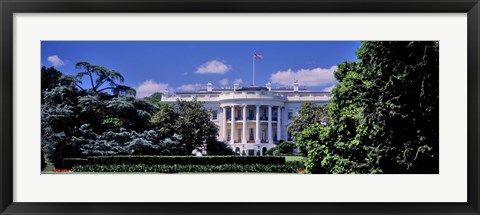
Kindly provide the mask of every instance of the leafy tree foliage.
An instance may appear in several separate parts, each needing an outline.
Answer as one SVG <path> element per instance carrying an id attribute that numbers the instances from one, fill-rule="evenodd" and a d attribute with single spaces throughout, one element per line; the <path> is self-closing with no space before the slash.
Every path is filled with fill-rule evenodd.
<path id="1" fill-rule="evenodd" d="M 210 120 L 210 111 L 203 107 L 203 103 L 195 100 L 192 101 L 178 100 L 175 108 L 178 115 L 176 126 L 177 132 L 182 138 L 182 142 L 187 151 L 190 152 L 205 145 L 206 143 L 217 141 L 216 137 L 218 133 L 218 128 L 215 123 Z"/>
<path id="2" fill-rule="evenodd" d="M 76 76 L 79 80 L 80 84 L 82 77 L 86 76 L 91 86 L 91 89 L 83 89 L 80 85 L 76 84 L 80 89 L 90 91 L 96 94 L 100 93 L 103 91 L 111 91 L 115 95 L 135 95 L 136 93 L 134 89 L 130 87 L 123 85 L 118 84 L 117 81 L 122 82 L 124 81 L 124 77 L 118 72 L 114 70 L 110 70 L 104 67 L 96 65 L 93 65 L 87 62 L 79 62 L 74 66 L 78 69 L 84 69 L 84 71 L 78 73 Z"/>
<path id="3" fill-rule="evenodd" d="M 156 113 L 154 113 L 151 119 L 153 125 L 154 125 L 158 128 L 159 134 L 163 137 L 169 137 L 173 136 L 176 132 L 177 126 L 177 120 L 179 116 L 179 114 L 175 109 L 175 105 L 171 104 L 163 103 L 157 103 L 157 105 L 159 109 Z"/>
<path id="4" fill-rule="evenodd" d="M 113 81 L 118 80 L 123 81 L 123 75 L 99 66 L 93 66 L 87 63 L 78 63 L 87 69 L 76 77 L 88 76 L 93 84 L 91 89 L 82 89 L 77 78 L 63 74 L 54 68 L 42 68 L 42 115 L 41 119 L 42 125 L 42 147 L 49 158 L 56 163 L 61 163 L 64 157 L 81 157 L 87 155 L 116 154 L 173 154 L 177 151 L 184 151 L 178 147 L 180 138 L 172 135 L 167 139 L 156 132 L 155 126 L 150 121 L 153 113 L 157 112 L 158 108 L 148 102 L 134 98 L 131 94 L 127 95 L 120 93 L 122 87 Z M 109 84 L 112 94 L 105 93 L 100 87 L 105 83 Z M 98 80 L 93 78 L 98 76 Z"/>
<path id="5" fill-rule="evenodd" d="M 292 121 L 288 127 L 288 131 L 295 140 L 298 135 L 298 133 L 304 130 L 313 123 L 317 123 L 326 124 L 328 119 L 328 115 L 326 106 L 319 105 L 311 102 L 304 102 L 301 106 L 297 115 L 293 117 Z M 301 144 L 302 142 L 295 141 L 300 153 L 307 155 L 308 151 L 305 146 Z"/>
<path id="6" fill-rule="evenodd" d="M 340 83 L 333 89 L 333 97 L 328 106 L 329 119 L 327 127 L 315 123 L 299 133 L 297 140 L 308 152 L 308 158 L 305 164 L 307 171 L 314 173 L 438 173 L 439 114 L 438 109 L 439 96 L 438 85 L 439 79 L 438 42 L 400 42 L 364 42 L 357 52 L 360 62 L 343 62 L 334 74 Z"/>
<path id="7" fill-rule="evenodd" d="M 226 143 L 218 141 L 215 141 L 211 142 L 207 142 L 207 151 L 208 155 L 235 155 L 235 153 Z"/>
<path id="8" fill-rule="evenodd" d="M 276 146 L 266 151 L 266 154 L 269 155 L 275 155 L 275 156 L 283 154 L 283 155 L 292 154 L 295 147 L 295 144 L 291 142 L 281 142 Z"/>
<path id="9" fill-rule="evenodd" d="M 202 103 L 195 101 L 191 102 L 179 101 L 174 105 L 158 103 L 158 107 L 151 102 L 161 98 L 161 94 L 155 94 L 151 96 L 152 100 L 136 99 L 129 87 L 117 84 L 118 80 L 123 83 L 124 79 L 120 73 L 100 66 L 92 65 L 86 62 L 78 62 L 76 67 L 86 70 L 78 73 L 76 77 L 65 75 L 54 68 L 42 68 L 42 148 L 57 167 L 63 166 L 63 159 L 73 157 L 78 158 L 90 155 L 183 155 L 190 154 L 193 149 L 203 147 L 208 143 L 212 154 L 229 154 L 228 148 L 216 141 L 217 127 L 210 119 L 210 111 L 204 108 Z M 92 87 L 86 90 L 80 84 L 85 76 Z"/>
<path id="10" fill-rule="evenodd" d="M 158 92 L 156 92 L 151 95 L 143 98 L 143 100 L 148 102 L 152 104 L 157 104 L 161 101 L 162 95 L 162 93 Z"/>
<path id="11" fill-rule="evenodd" d="M 152 123 L 158 127 L 159 133 L 163 136 L 171 136 L 176 133 L 182 137 L 182 144 L 188 153 L 190 153 L 195 149 L 201 148 L 209 144 L 213 147 L 220 147 L 217 145 L 213 145 L 217 142 L 216 137 L 219 128 L 210 119 L 210 111 L 203 106 L 203 103 L 196 100 L 190 101 L 178 100 L 174 105 L 158 103 L 158 106 L 160 110 L 153 115 L 152 119 Z"/>
<path id="12" fill-rule="evenodd" d="M 179 143 L 181 139 L 178 135 L 168 138 L 161 139 L 158 132 L 154 130 L 146 130 L 142 132 L 137 132 L 133 130 L 122 129 L 118 132 L 110 131 L 98 134 L 93 131 L 87 123 L 79 129 L 77 134 L 73 136 L 71 140 L 75 145 L 79 145 L 83 154 L 90 155 L 169 155 L 174 155 L 180 153 L 186 153 Z"/>

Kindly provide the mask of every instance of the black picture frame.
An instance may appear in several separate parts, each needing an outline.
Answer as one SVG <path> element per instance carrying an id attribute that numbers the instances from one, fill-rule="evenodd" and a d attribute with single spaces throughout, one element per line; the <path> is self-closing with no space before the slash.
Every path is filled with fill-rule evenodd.
<path id="1" fill-rule="evenodd" d="M 479 166 L 480 156 L 478 135 L 479 131 L 479 64 L 480 60 L 479 53 L 479 23 L 480 6 L 478 0 L 338 0 L 223 0 L 93 0 L 0 0 L 1 16 L 1 30 L 0 77 L 1 82 L 0 163 L 0 214 L 164 214 L 327 214 L 360 214 L 383 213 L 410 214 L 480 214 L 479 203 Z M 202 13 L 206 12 L 249 13 L 263 12 L 268 13 L 284 12 L 291 13 L 337 13 L 341 12 L 356 13 L 468 13 L 468 143 L 468 197 L 466 203 L 199 203 L 59 203 L 37 203 L 13 202 L 13 123 L 13 75 L 13 13 L 83 13 L 81 12 L 98 13 L 140 12 L 145 13 Z"/>

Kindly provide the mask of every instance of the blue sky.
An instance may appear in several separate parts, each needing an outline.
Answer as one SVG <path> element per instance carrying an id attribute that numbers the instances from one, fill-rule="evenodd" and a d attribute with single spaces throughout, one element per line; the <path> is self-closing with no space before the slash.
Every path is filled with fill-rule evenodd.
<path id="1" fill-rule="evenodd" d="M 136 88 L 138 97 L 144 97 L 158 91 L 163 92 L 164 88 L 173 91 L 188 91 L 206 87 L 207 82 L 212 82 L 215 88 L 232 87 L 234 83 L 238 83 L 242 86 L 252 85 L 252 70 L 253 52 L 261 54 L 264 58 L 255 62 L 255 85 L 263 86 L 270 81 L 274 87 L 291 86 L 296 79 L 300 85 L 312 91 L 328 91 L 336 82 L 333 76 L 333 72 L 338 64 L 345 60 L 350 61 L 357 60 L 355 53 L 356 49 L 362 44 L 358 41 L 42 41 L 41 66 L 53 66 L 65 74 L 75 74 L 81 70 L 75 69 L 75 63 L 84 61 L 120 72 L 126 78 L 123 84 Z"/>

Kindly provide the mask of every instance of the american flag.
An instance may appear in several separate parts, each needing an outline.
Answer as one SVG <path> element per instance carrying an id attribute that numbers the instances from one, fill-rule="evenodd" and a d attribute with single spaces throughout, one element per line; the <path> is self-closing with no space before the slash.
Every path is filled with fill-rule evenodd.
<path id="1" fill-rule="evenodd" d="M 261 54 L 255 53 L 254 52 L 254 57 L 257 59 L 263 59 L 263 56 Z"/>

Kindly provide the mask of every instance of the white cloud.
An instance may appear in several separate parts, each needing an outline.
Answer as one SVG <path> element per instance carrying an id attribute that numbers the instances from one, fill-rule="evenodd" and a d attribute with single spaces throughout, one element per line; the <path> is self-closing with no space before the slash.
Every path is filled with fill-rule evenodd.
<path id="1" fill-rule="evenodd" d="M 155 81 L 151 80 L 147 80 L 135 88 L 136 90 L 136 95 L 138 98 L 142 98 L 148 96 L 156 92 L 160 92 L 162 93 L 166 90 L 164 89 L 168 89 L 168 84 L 160 83 L 156 83 Z"/>
<path id="2" fill-rule="evenodd" d="M 229 81 L 228 78 L 225 78 L 219 81 L 219 83 L 223 86 L 224 86 L 228 85 Z"/>
<path id="3" fill-rule="evenodd" d="M 233 83 L 238 84 L 244 83 L 243 82 L 243 81 L 240 77 L 239 79 L 235 79 L 233 82 Z"/>
<path id="4" fill-rule="evenodd" d="M 46 59 L 55 67 L 57 67 L 65 65 L 64 61 L 60 59 L 57 55 L 53 55 L 51 56 L 50 56 Z"/>
<path id="5" fill-rule="evenodd" d="M 231 65 L 227 65 L 221 62 L 216 60 L 212 60 L 212 61 L 207 62 L 198 67 L 197 66 L 196 74 L 223 74 L 231 70 Z"/>
<path id="6" fill-rule="evenodd" d="M 333 72 L 337 70 L 337 66 L 333 66 L 329 68 L 302 69 L 295 71 L 289 69 L 285 71 L 279 71 L 271 75 L 270 79 L 272 83 L 278 84 L 282 86 L 291 86 L 294 82 L 294 80 L 298 80 L 299 84 L 303 86 L 323 86 L 329 84 L 334 83 L 336 80 L 333 74 Z"/>
<path id="7" fill-rule="evenodd" d="M 324 92 L 332 92 L 333 88 L 337 85 L 332 85 L 332 86 L 324 88 L 324 89 L 321 90 Z"/>
<path id="8" fill-rule="evenodd" d="M 201 89 L 204 85 L 200 84 L 185 84 L 187 85 L 182 85 L 179 87 L 177 87 L 177 91 L 196 91 Z"/>

